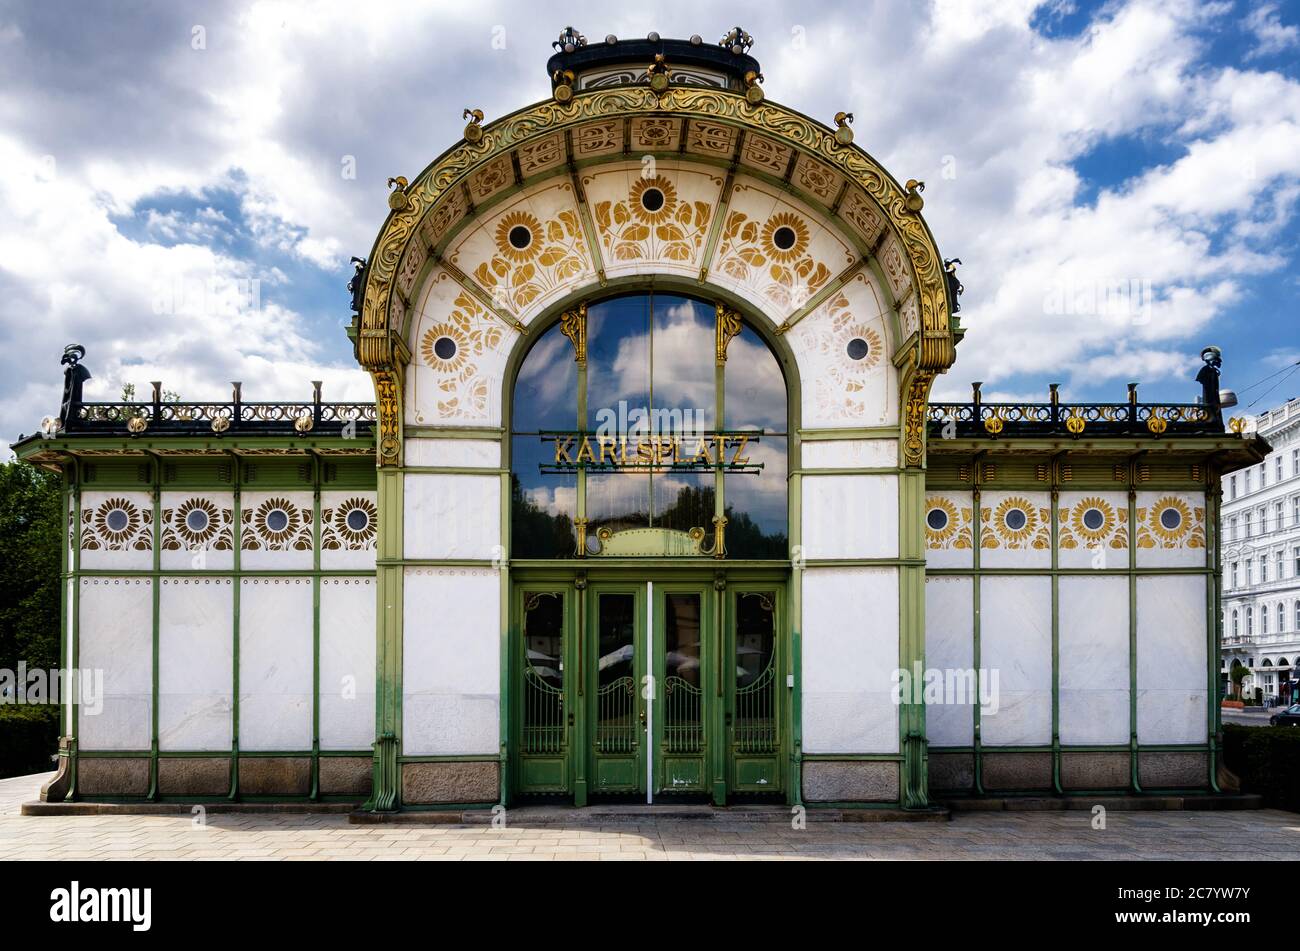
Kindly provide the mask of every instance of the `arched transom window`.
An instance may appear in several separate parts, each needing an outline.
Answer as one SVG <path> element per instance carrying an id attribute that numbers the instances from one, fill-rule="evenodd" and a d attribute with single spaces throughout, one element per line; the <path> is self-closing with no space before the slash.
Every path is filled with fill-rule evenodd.
<path id="1" fill-rule="evenodd" d="M 512 401 L 512 559 L 651 555 L 723 556 L 734 559 L 783 559 L 787 557 L 787 390 L 781 365 L 760 335 L 729 307 L 678 295 L 651 293 L 608 298 L 571 311 L 540 335 L 519 368 Z"/>

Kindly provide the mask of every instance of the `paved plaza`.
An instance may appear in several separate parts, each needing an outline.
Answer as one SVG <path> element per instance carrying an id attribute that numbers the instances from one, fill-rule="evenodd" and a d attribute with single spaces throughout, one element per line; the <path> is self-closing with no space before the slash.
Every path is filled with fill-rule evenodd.
<path id="1" fill-rule="evenodd" d="M 1283 860 L 1300 857 L 1300 815 L 1274 810 L 1218 812 L 1109 812 L 1105 830 L 1093 830 L 1089 811 L 955 813 L 951 822 L 810 822 L 799 831 L 782 822 L 733 822 L 705 819 L 665 819 L 572 824 L 509 824 L 499 829 L 486 825 L 350 824 L 346 815 L 232 814 L 209 816 L 206 825 L 198 826 L 186 815 L 22 817 L 19 806 L 35 797 L 44 776 L 0 780 L 0 861 L 31 859 L 404 860 L 604 860 L 975 859 L 1023 860 L 1162 859 L 1206 860 L 1240 858 L 1247 847 L 1254 859 Z"/>

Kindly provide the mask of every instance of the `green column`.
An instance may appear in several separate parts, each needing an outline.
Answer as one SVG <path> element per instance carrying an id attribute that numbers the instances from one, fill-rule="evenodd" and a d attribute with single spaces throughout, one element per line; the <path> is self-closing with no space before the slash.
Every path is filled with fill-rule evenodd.
<path id="1" fill-rule="evenodd" d="M 401 725 L 403 599 L 402 535 L 403 495 L 402 470 L 391 467 L 379 468 L 377 479 L 377 495 L 379 515 L 376 580 L 377 591 L 376 652 L 376 738 L 374 754 L 372 795 L 365 808 L 372 811 L 394 811 L 400 804 L 399 758 Z"/>
<path id="2" fill-rule="evenodd" d="M 899 667 L 907 671 L 924 670 L 925 581 L 923 529 L 925 489 L 925 471 L 920 467 L 903 469 L 899 475 L 899 528 L 900 558 L 903 562 L 899 569 Z M 926 738 L 924 704 L 917 701 L 916 691 L 909 691 L 900 704 L 900 737 L 903 757 L 900 795 L 903 808 L 916 809 L 928 807 L 928 746 Z"/>

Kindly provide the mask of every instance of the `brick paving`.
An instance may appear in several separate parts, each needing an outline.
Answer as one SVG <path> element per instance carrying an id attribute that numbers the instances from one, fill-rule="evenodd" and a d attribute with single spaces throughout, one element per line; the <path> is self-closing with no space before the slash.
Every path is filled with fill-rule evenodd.
<path id="1" fill-rule="evenodd" d="M 232 814 L 209 816 L 202 826 L 187 816 L 20 816 L 20 803 L 34 799 L 46 775 L 0 780 L 0 860 L 75 859 L 306 861 L 474 860 L 505 861 L 569 860 L 702 861 L 818 859 L 996 859 L 1000 860 L 1237 859 L 1247 847 L 1254 860 L 1286 860 L 1300 857 L 1300 814 L 1271 810 L 1219 812 L 1109 812 L 1106 830 L 1093 830 L 1091 812 L 955 812 L 951 822 L 902 823 L 810 822 L 800 831 L 783 822 L 737 822 L 703 819 L 667 819 L 547 824 L 511 823 L 507 813 L 505 829 L 482 825 L 349 824 L 346 815 Z"/>

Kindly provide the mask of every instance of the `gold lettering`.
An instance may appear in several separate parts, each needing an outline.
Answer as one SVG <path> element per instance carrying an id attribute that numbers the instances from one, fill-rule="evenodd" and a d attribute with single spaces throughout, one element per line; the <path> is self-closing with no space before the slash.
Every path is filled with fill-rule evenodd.
<path id="1" fill-rule="evenodd" d="M 573 460 L 569 453 L 573 446 L 573 441 L 572 437 L 567 437 L 561 438 L 557 437 L 555 441 L 555 456 L 554 461 L 557 465 L 563 463 L 572 465 Z"/>
<path id="2" fill-rule="evenodd" d="M 617 464 L 616 447 L 615 440 L 604 437 L 598 437 L 598 443 L 600 452 L 598 461 L 603 464 L 608 456 L 611 464 Z"/>
<path id="3" fill-rule="evenodd" d="M 592 448 L 587 437 L 584 436 L 576 456 L 576 460 L 579 464 L 585 461 L 590 462 L 594 461 L 594 457 Z"/>
<path id="4" fill-rule="evenodd" d="M 734 466 L 741 466 L 749 464 L 750 458 L 741 456 L 741 453 L 750 438 L 748 435 L 738 435 L 740 436 L 729 437 L 733 443 L 739 443 L 735 447 L 735 451 L 731 459 L 730 464 Z"/>

